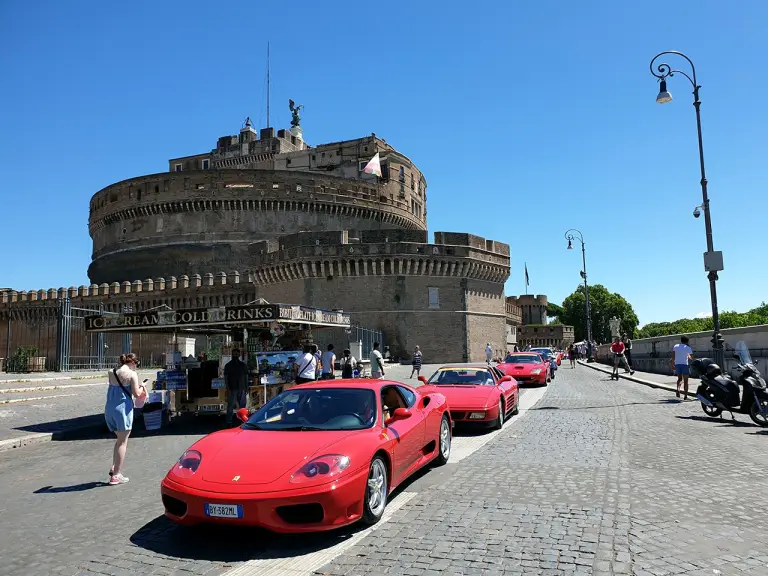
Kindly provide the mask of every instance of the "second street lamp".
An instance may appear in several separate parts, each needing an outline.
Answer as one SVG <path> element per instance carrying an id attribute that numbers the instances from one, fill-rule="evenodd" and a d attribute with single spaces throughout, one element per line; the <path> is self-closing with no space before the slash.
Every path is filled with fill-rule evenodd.
<path id="1" fill-rule="evenodd" d="M 705 270 L 708 274 L 710 290 L 713 325 L 713 334 L 712 341 L 714 361 L 724 369 L 723 339 L 720 329 L 716 282 L 718 278 L 718 272 L 723 270 L 722 252 L 714 250 L 707 184 L 704 161 L 702 131 L 701 127 L 699 91 L 700 87 L 697 83 L 695 66 L 689 57 L 679 51 L 666 51 L 658 54 L 653 58 L 650 64 L 651 73 L 659 79 L 660 89 L 655 102 L 662 104 L 672 101 L 672 96 L 667 89 L 667 79 L 678 73 L 689 80 L 693 87 L 694 106 L 696 115 L 701 181 L 700 181 L 703 201 L 701 206 L 697 206 L 694 210 L 694 217 L 699 218 L 699 207 L 704 211 L 707 251 L 704 255 Z M 662 63 L 654 68 L 654 63 L 662 56 L 668 54 L 678 56 L 686 60 L 690 64 L 692 76 L 680 70 L 674 69 L 667 63 Z"/>
<path id="2" fill-rule="evenodd" d="M 586 316 L 587 350 L 588 362 L 594 362 L 592 339 L 591 318 L 591 313 L 586 269 L 585 250 L 585 246 L 582 233 L 576 229 L 570 229 L 565 233 L 565 237 L 568 241 L 567 250 L 573 249 L 572 243 L 574 239 L 579 240 L 581 244 L 583 268 L 580 274 L 584 281 L 585 294 Z"/>

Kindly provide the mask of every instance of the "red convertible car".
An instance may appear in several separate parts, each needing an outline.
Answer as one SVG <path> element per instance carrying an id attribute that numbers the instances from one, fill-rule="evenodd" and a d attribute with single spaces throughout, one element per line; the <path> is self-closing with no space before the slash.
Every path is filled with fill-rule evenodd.
<path id="1" fill-rule="evenodd" d="M 313 532 L 333 529 L 360 521 L 374 525 L 382 516 L 390 493 L 414 472 L 431 462 L 444 465 L 451 454 L 452 425 L 445 397 L 436 390 L 421 391 L 400 383 L 382 380 L 327 380 L 297 385 L 279 395 L 249 417 L 246 409 L 238 411 L 238 417 L 245 422 L 239 427 L 210 434 L 193 444 L 172 467 L 160 485 L 166 517 L 178 523 L 189 525 L 207 522 L 261 527 L 283 533 Z"/>
<path id="2" fill-rule="evenodd" d="M 542 385 L 546 386 L 549 380 L 550 366 L 538 353 L 528 352 L 509 353 L 502 364 L 497 365 L 497 368 L 507 375 L 515 379 L 519 385 L 531 384 L 532 385 Z"/>
<path id="3" fill-rule="evenodd" d="M 519 405 L 519 391 L 517 383 L 512 377 L 506 376 L 496 368 L 485 365 L 450 365 L 439 368 L 428 380 L 423 377 L 418 378 L 426 385 L 419 389 L 424 393 L 439 392 L 447 399 L 451 418 L 456 424 L 465 423 L 483 424 L 497 429 L 501 429 L 507 417 L 518 413 Z"/>

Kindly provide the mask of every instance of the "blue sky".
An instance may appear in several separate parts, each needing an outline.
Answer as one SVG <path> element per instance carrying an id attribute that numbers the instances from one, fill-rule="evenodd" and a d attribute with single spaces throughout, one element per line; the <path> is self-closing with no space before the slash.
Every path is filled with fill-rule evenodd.
<path id="1" fill-rule="evenodd" d="M 584 233 L 590 282 L 603 284 L 631 301 L 642 323 L 695 316 L 711 310 L 702 254 L 706 249 L 703 220 L 691 217 L 701 200 L 695 121 L 690 85 L 680 75 L 668 83 L 675 100 L 664 106 L 655 105 L 657 86 L 648 66 L 655 53 L 676 48 L 695 61 L 701 89 L 704 141 L 716 248 L 724 251 L 725 269 L 718 284 L 721 309 L 747 310 L 765 300 L 768 269 L 764 253 L 766 121 L 765 108 L 768 4 L 759 0 L 649 3 L 642 2 L 539 0 L 535 2 L 267 2 L 232 1 L 34 2 L 0 1 L 0 49 L 5 58 L 0 86 L 0 166 L 3 176 L 0 192 L 0 286 L 31 289 L 86 284 L 91 247 L 87 224 L 89 197 L 106 185 L 133 176 L 167 170 L 167 159 L 211 150 L 219 136 L 236 133 L 247 114 L 261 126 L 265 121 L 265 51 L 271 41 L 273 126 L 289 127 L 288 98 L 305 105 L 301 126 L 309 144 L 360 137 L 374 131 L 415 161 L 428 180 L 428 226 L 433 231 L 465 231 L 511 244 L 512 270 L 506 294 L 524 293 L 523 266 L 527 261 L 532 293 L 544 293 L 558 303 L 579 284 L 580 254 L 565 250 L 564 231 L 575 226 Z"/>

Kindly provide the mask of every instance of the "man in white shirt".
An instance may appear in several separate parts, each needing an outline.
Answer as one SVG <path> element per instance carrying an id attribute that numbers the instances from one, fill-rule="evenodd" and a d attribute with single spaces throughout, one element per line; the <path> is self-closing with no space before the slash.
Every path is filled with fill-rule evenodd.
<path id="1" fill-rule="evenodd" d="M 371 378 L 376 379 L 381 379 L 384 375 L 384 363 L 382 355 L 379 349 L 380 344 L 378 342 L 374 342 L 372 350 L 369 357 L 371 373 Z"/>
<path id="2" fill-rule="evenodd" d="M 334 351 L 334 344 L 328 344 L 327 351 L 322 354 L 322 373 L 321 380 L 335 379 L 335 367 L 336 357 Z"/>
<path id="3" fill-rule="evenodd" d="M 492 359 L 493 354 L 493 350 L 490 344 L 491 343 L 487 343 L 485 348 L 486 360 L 487 364 L 490 364 Z"/>
<path id="4" fill-rule="evenodd" d="M 298 371 L 296 379 L 297 384 L 313 381 L 316 379 L 317 360 L 312 351 L 312 346 L 304 346 L 303 350 L 304 352 L 303 357 L 298 362 Z"/>
<path id="5" fill-rule="evenodd" d="M 677 376 L 677 389 L 676 396 L 680 398 L 680 386 L 682 381 L 684 384 L 684 400 L 687 400 L 688 392 L 688 384 L 690 371 L 689 366 L 689 360 L 692 359 L 692 350 L 688 344 L 689 340 L 687 336 L 683 335 L 680 342 L 674 346 L 671 359 L 674 364 L 675 372 Z"/>

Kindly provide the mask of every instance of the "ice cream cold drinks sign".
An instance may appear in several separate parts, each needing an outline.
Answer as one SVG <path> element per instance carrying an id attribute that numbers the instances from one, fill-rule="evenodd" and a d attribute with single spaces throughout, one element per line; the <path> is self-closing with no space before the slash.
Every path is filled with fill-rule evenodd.
<path id="1" fill-rule="evenodd" d="M 350 323 L 349 315 L 342 312 L 321 310 L 307 307 L 272 304 L 253 305 L 179 310 L 154 310 L 133 313 L 89 316 L 85 318 L 86 331 L 129 331 L 147 329 L 163 329 L 179 327 L 188 328 L 198 326 L 249 324 L 277 321 L 349 327 Z"/>

